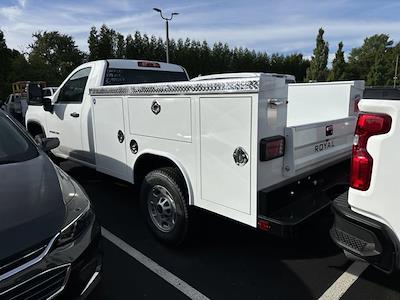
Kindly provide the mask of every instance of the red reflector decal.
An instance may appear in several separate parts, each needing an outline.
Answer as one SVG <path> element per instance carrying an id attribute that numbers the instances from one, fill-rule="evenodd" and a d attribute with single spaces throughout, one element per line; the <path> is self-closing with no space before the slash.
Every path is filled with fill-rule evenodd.
<path id="1" fill-rule="evenodd" d="M 160 68 L 160 64 L 159 63 L 151 62 L 143 61 L 139 61 L 138 64 L 139 67 L 145 67 Z"/>
<path id="2" fill-rule="evenodd" d="M 258 228 L 261 230 L 265 231 L 269 231 L 271 227 L 271 226 L 268 221 L 264 220 L 258 220 Z"/>

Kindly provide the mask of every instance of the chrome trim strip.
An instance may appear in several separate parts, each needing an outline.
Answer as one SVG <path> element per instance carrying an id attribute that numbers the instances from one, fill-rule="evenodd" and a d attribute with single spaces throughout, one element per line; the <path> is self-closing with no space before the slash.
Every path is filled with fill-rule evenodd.
<path id="1" fill-rule="evenodd" d="M 37 253 L 43 251 L 44 251 L 47 246 L 48 245 L 45 245 L 21 257 L 12 261 L 7 264 L 0 266 L 0 273 L 1 271 L 1 270 L 10 266 L 14 264 L 16 264 L 20 261 L 25 259 L 31 256 L 33 256 Z"/>
<path id="2" fill-rule="evenodd" d="M 49 300 L 53 299 L 61 293 L 63 292 L 66 286 L 69 279 L 69 278 L 71 271 L 71 265 L 69 264 L 67 264 L 63 266 L 65 266 L 69 265 L 68 269 L 67 270 L 66 274 L 62 287 L 51 296 L 46 299 Z"/>
<path id="3" fill-rule="evenodd" d="M 2 275 L 0 275 L 0 282 L 24 270 L 36 264 L 42 260 L 48 253 L 52 247 L 55 241 L 58 237 L 59 233 L 51 239 L 51 240 L 42 254 L 30 261 L 29 261 L 22 265 L 14 269 L 9 271 Z"/>
<path id="4" fill-rule="evenodd" d="M 99 271 L 96 271 L 92 276 L 83 290 L 80 295 L 81 296 L 85 294 L 85 293 L 92 284 L 96 279 L 100 273 Z"/>
<path id="5" fill-rule="evenodd" d="M 162 95 L 193 94 L 204 94 L 227 93 L 252 93 L 260 91 L 259 90 L 260 77 L 255 78 L 237 79 L 225 79 L 209 81 L 197 81 L 157 83 L 143 84 L 135 84 L 116 86 L 106 86 L 95 88 L 91 88 L 89 92 L 91 96 L 112 95 L 122 96 L 127 95 Z"/>
<path id="6" fill-rule="evenodd" d="M 90 210 L 91 206 L 90 201 L 88 201 L 88 203 L 87 208 L 86 206 L 79 215 L 75 218 L 67 225 L 61 230 L 61 233 L 63 233 L 71 226 L 83 216 Z"/>
<path id="7" fill-rule="evenodd" d="M 47 273 L 61 268 L 68 267 L 66 273 L 65 280 L 64 278 L 63 286 L 54 294 L 47 299 L 52 299 L 63 291 L 69 278 L 69 277 L 71 270 L 71 264 L 64 264 L 44 271 L 30 278 L 25 281 L 18 284 L 0 293 L 0 296 L 2 296 L 15 289 L 39 277 Z"/>

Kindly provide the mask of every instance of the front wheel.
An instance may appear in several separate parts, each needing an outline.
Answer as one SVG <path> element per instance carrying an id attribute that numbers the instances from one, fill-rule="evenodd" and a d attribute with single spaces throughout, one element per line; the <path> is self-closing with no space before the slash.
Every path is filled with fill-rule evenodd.
<path id="1" fill-rule="evenodd" d="M 142 211 L 151 230 L 156 237 L 163 242 L 172 245 L 178 245 L 182 243 L 187 235 L 189 218 L 188 212 L 187 195 L 183 177 L 177 169 L 173 168 L 162 168 L 150 172 L 145 178 L 142 184 L 140 195 L 141 205 Z"/>
<path id="2" fill-rule="evenodd" d="M 39 144 L 39 147 L 42 143 L 42 139 L 46 137 L 44 133 L 41 133 L 34 135 L 34 139 L 38 146 Z"/>

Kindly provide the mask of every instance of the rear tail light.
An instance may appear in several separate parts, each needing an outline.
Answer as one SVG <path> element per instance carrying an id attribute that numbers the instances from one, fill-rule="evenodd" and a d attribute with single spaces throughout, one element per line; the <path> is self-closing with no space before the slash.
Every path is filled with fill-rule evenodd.
<path id="1" fill-rule="evenodd" d="M 273 136 L 275 137 L 266 138 L 261 140 L 260 143 L 260 160 L 262 161 L 266 161 L 283 156 L 285 151 L 285 138 L 282 136 Z"/>
<path id="2" fill-rule="evenodd" d="M 359 115 L 356 128 L 352 152 L 351 173 L 351 186 L 352 188 L 364 191 L 368 189 L 370 185 L 373 163 L 373 159 L 367 151 L 367 142 L 370 136 L 384 134 L 389 132 L 391 127 L 391 122 L 392 120 L 390 116 L 385 114 L 371 114 L 363 113 Z"/>

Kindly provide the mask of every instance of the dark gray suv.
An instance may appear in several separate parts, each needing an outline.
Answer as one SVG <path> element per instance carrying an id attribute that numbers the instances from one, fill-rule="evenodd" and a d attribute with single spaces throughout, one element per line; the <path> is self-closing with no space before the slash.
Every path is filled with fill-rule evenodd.
<path id="1" fill-rule="evenodd" d="M 63 294 L 67 299 L 84 298 L 100 279 L 102 263 L 101 244 L 101 230 L 86 194 L 79 184 L 58 167 L 52 163 L 45 152 L 59 145 L 58 139 L 42 139 L 39 147 L 17 122 L 0 110 L 0 299 L 50 299 Z"/>

